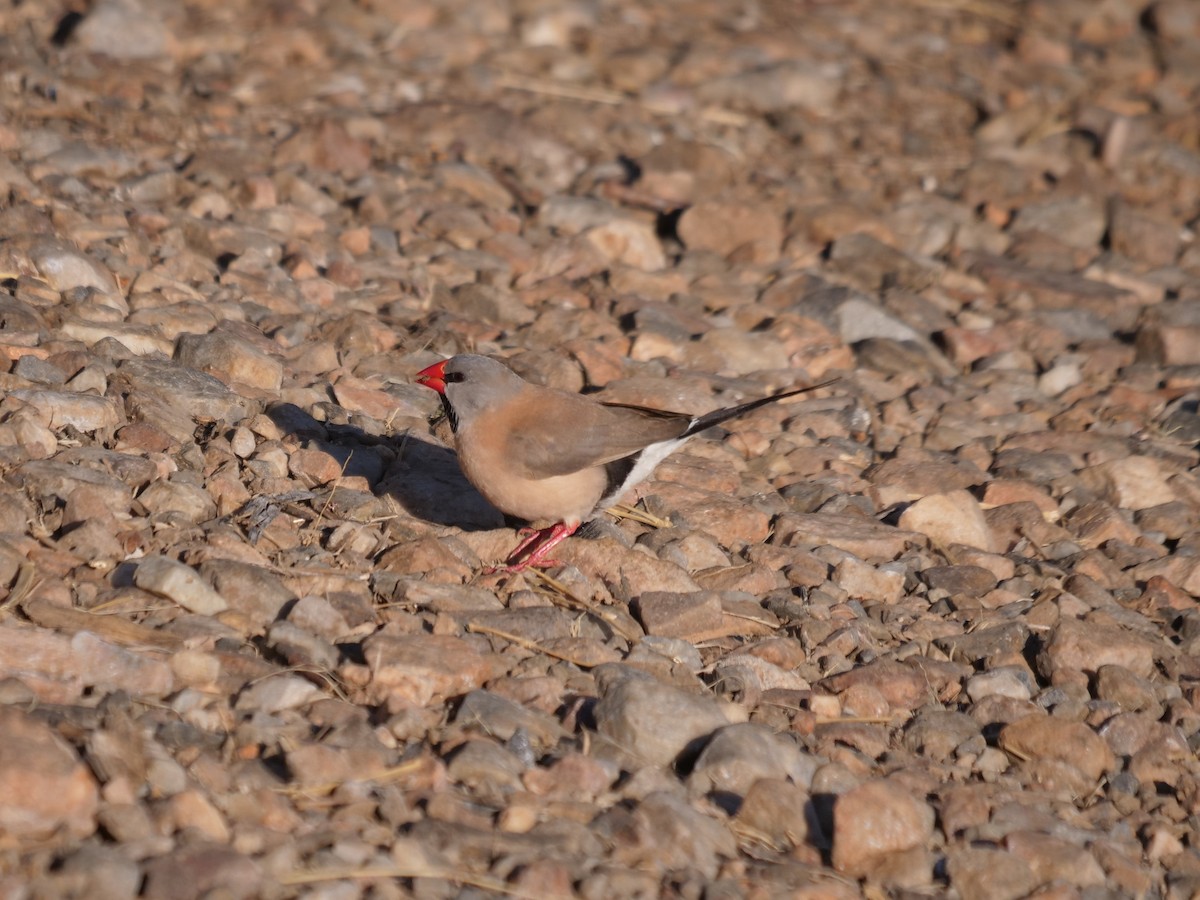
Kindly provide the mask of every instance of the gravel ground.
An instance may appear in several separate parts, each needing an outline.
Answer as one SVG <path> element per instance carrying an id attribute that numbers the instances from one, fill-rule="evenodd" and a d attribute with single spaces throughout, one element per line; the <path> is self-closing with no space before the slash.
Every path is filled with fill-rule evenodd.
<path id="1" fill-rule="evenodd" d="M 1200 3 L 1121 0 L 672 0 L 444 0 L 7 0 L 0 20 L 0 898 L 705 897 L 1191 898 L 1200 892 L 1200 276 Z M 496 355 L 536 382 L 694 413 L 834 376 L 837 384 L 728 424 L 665 462 L 631 505 L 568 541 L 549 574 L 483 574 L 514 542 L 514 529 L 462 479 L 434 393 L 412 383 L 418 369 L 463 350 Z"/>

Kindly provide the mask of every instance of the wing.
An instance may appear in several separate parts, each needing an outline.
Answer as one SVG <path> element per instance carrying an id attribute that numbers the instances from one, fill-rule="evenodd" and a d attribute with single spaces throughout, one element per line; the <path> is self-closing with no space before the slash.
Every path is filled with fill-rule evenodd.
<path id="1" fill-rule="evenodd" d="M 563 475 L 598 466 L 605 466 L 638 453 L 651 444 L 683 438 L 767 404 L 826 386 L 836 378 L 816 385 L 787 391 L 696 417 L 686 414 L 631 405 L 599 403 L 582 395 L 556 392 L 553 417 L 546 416 L 544 411 L 550 404 L 529 404 L 512 419 L 506 451 L 511 464 L 529 478 L 537 479 Z"/>
<path id="2" fill-rule="evenodd" d="M 682 436 L 692 420 L 691 416 L 629 406 L 603 404 L 579 395 L 570 395 L 570 401 L 556 406 L 559 418 L 549 419 L 542 415 L 528 414 L 514 422 L 507 444 L 508 458 L 529 478 L 541 478 L 564 475 L 609 463 L 637 453 L 650 444 Z"/>

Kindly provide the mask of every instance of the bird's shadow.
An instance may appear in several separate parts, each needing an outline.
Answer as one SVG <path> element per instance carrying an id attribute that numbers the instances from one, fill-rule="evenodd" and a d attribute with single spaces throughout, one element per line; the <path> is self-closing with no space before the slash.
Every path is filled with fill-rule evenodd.
<path id="1" fill-rule="evenodd" d="M 322 423 L 294 404 L 278 402 L 267 409 L 267 415 L 284 431 L 330 454 L 344 466 L 344 475 L 364 475 L 376 496 L 393 498 L 407 514 L 430 523 L 455 526 L 465 531 L 494 529 L 505 526 L 505 517 L 485 500 L 463 475 L 454 451 L 410 432 L 395 436 L 372 435 L 353 425 Z M 382 454 L 360 452 L 381 445 L 391 448 L 395 455 L 389 463 L 379 465 Z"/>
<path id="2" fill-rule="evenodd" d="M 409 515 L 434 523 L 455 526 L 466 531 L 484 530 L 502 527 L 506 524 L 504 515 L 494 508 L 463 475 L 454 451 L 409 433 L 396 439 L 397 458 L 375 488 L 375 494 L 392 496 Z"/>

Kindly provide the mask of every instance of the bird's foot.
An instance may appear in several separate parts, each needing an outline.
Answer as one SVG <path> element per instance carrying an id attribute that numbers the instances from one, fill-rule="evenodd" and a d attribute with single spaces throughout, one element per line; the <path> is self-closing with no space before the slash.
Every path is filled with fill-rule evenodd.
<path id="1" fill-rule="evenodd" d="M 483 571 L 486 575 L 499 573 L 514 574 L 522 572 L 528 569 L 548 569 L 557 567 L 563 564 L 559 559 L 535 559 L 531 557 L 513 562 L 506 560 L 504 564 L 485 568 Z"/>
<path id="2" fill-rule="evenodd" d="M 518 535 L 525 537 L 506 557 L 504 563 L 487 567 L 483 569 L 484 574 L 494 574 L 498 572 L 505 572 L 512 573 L 521 571 L 530 565 L 528 560 L 522 561 L 523 557 L 532 546 L 552 532 L 553 528 L 539 529 L 524 527 L 518 530 Z M 537 547 L 529 553 L 530 557 L 535 556 Z"/>
<path id="3" fill-rule="evenodd" d="M 524 528 L 518 534 L 527 535 L 507 557 L 502 565 L 489 567 L 484 570 L 485 574 L 493 574 L 497 572 L 517 573 L 529 568 L 551 568 L 561 565 L 561 561 L 547 558 L 548 552 L 576 531 L 578 525 L 559 524 L 541 529 Z"/>

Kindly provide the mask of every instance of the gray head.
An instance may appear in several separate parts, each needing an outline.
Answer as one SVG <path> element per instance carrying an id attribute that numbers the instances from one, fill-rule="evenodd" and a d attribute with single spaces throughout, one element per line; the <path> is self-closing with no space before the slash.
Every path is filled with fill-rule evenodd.
<path id="1" fill-rule="evenodd" d="M 457 429 L 459 423 L 516 396 L 527 384 L 504 364 L 487 357 L 471 354 L 463 354 L 429 367 L 418 374 L 417 381 L 438 392 L 443 397 L 443 404 L 453 427 Z"/>

